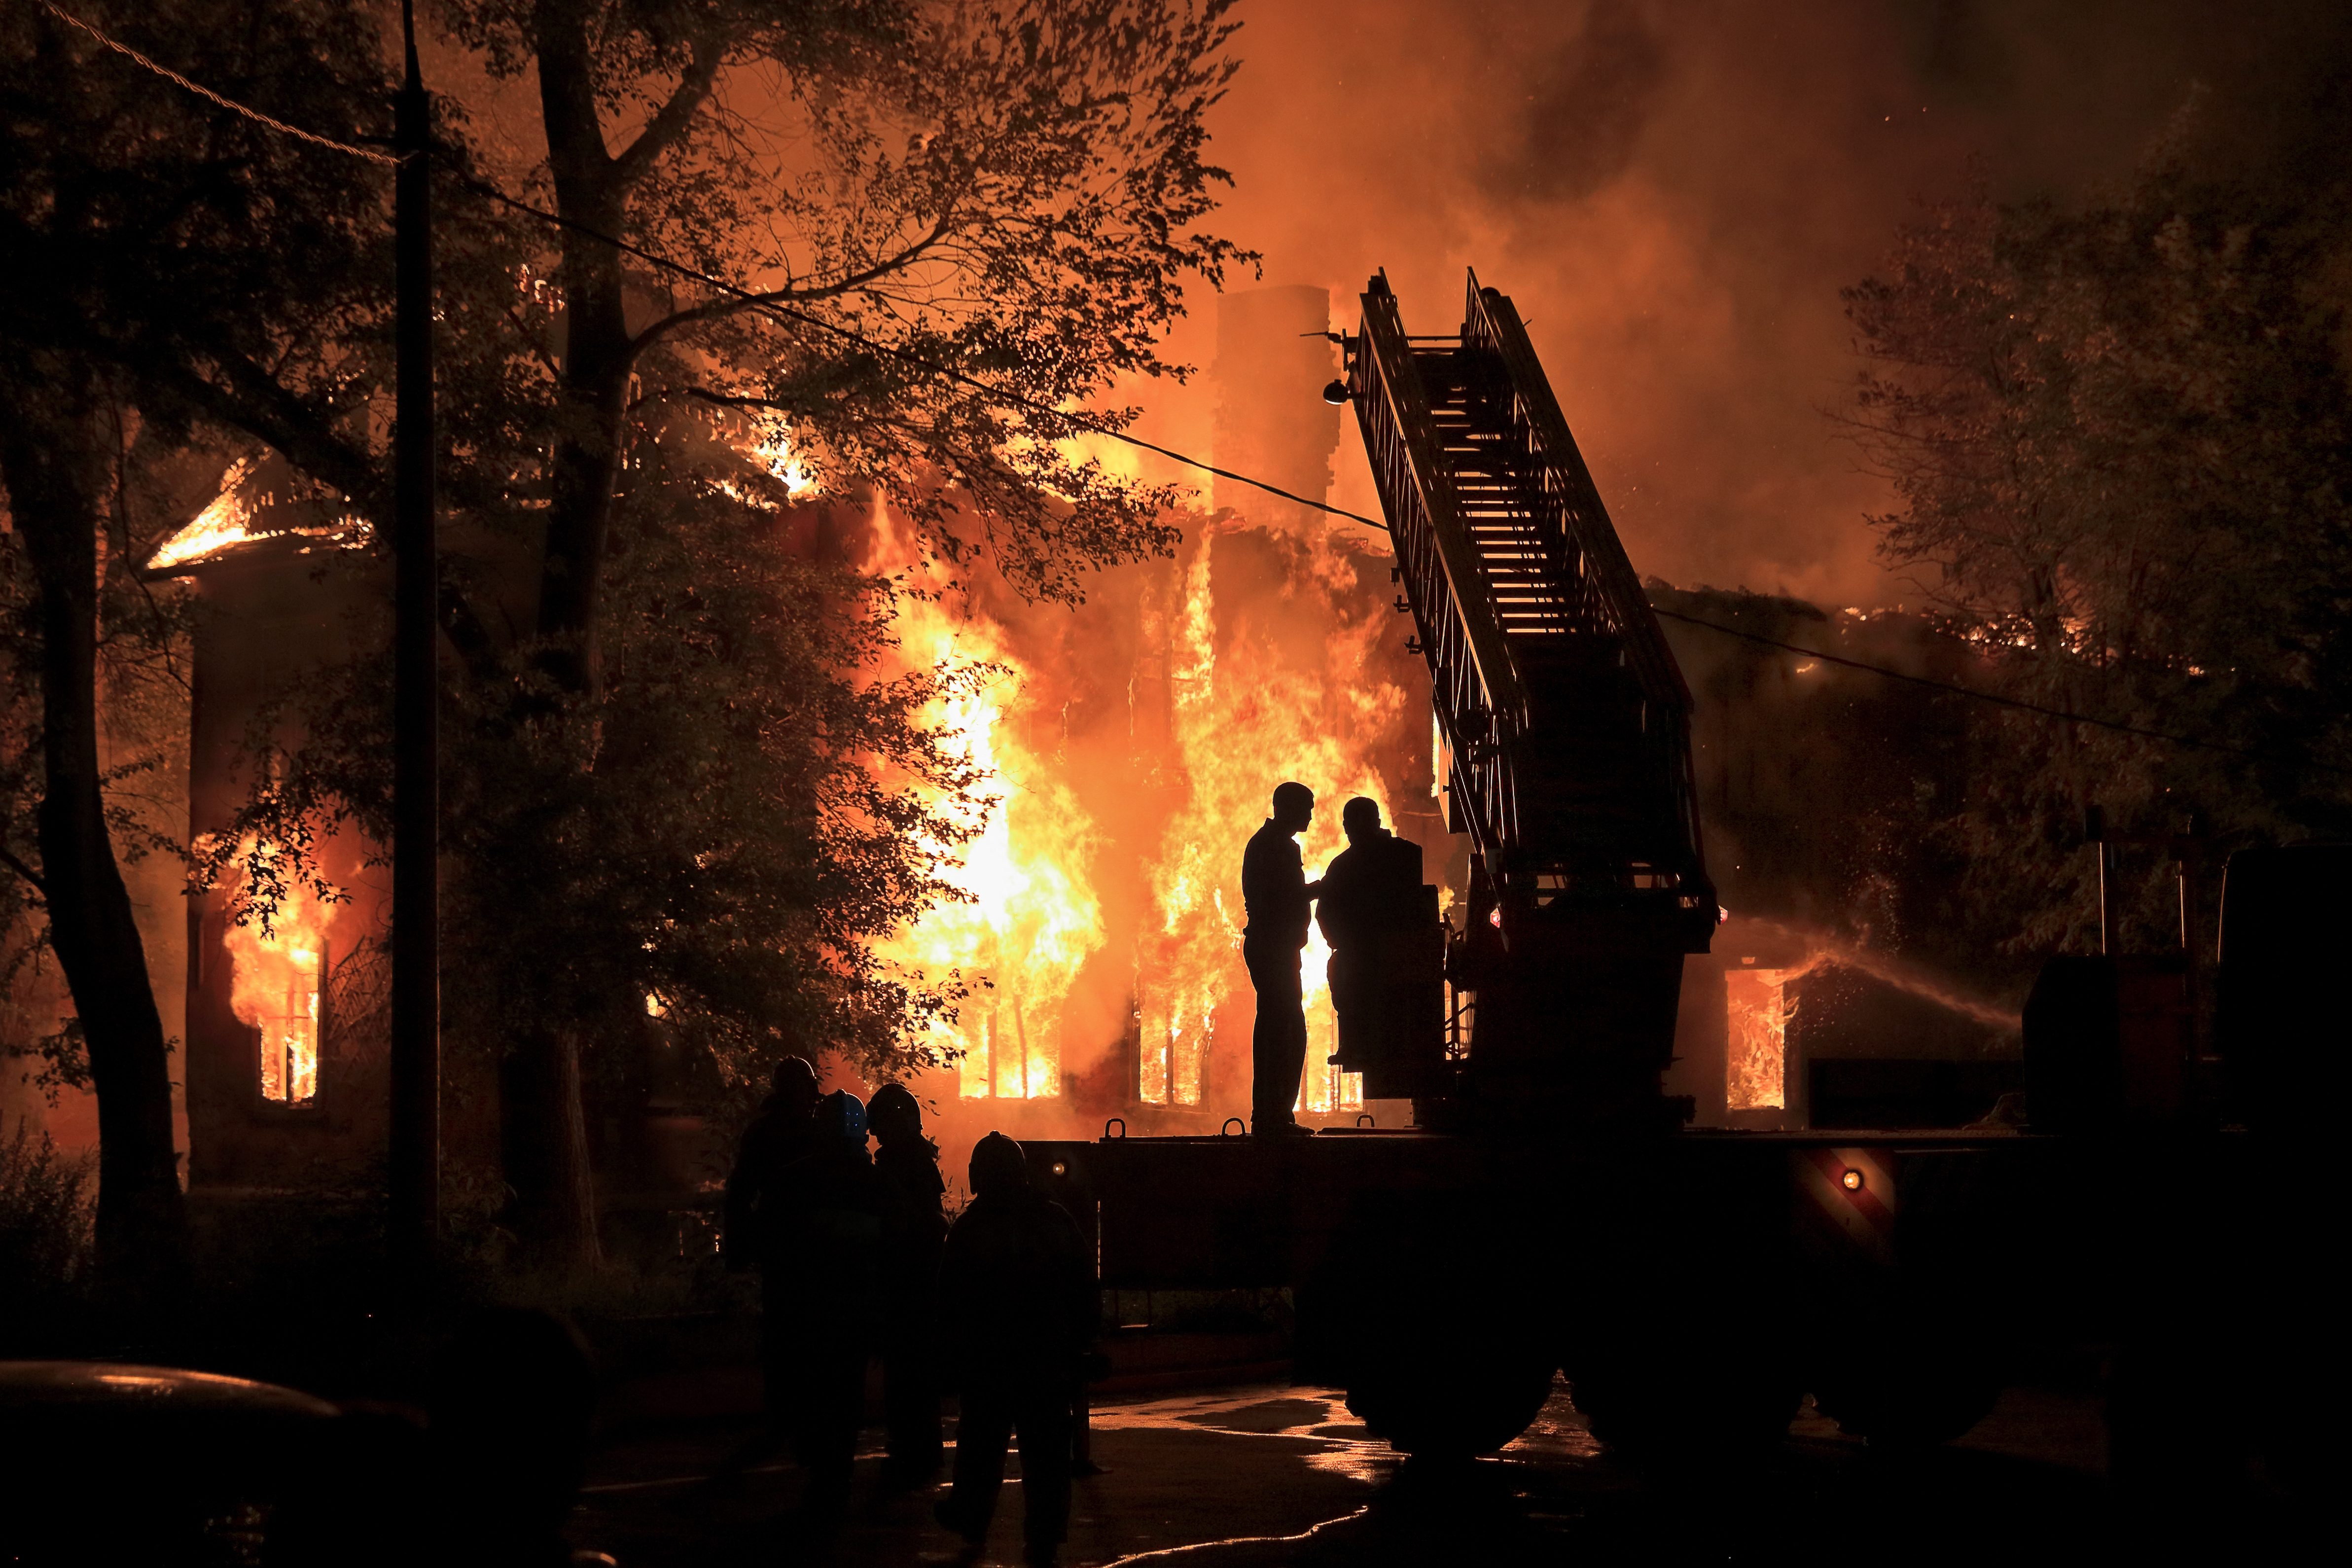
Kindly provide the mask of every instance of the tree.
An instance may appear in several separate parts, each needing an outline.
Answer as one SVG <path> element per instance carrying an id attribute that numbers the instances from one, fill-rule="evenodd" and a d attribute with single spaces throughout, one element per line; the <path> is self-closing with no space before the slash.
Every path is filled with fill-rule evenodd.
<path id="1" fill-rule="evenodd" d="M 1883 550 L 1980 647 L 1997 679 L 2035 701 L 2210 742 L 2192 747 L 2011 713 L 1981 713 L 1984 793 L 1954 826 L 1973 853 L 1979 901 L 2011 913 L 2013 941 L 2047 949 L 2078 938 L 2092 905 L 2092 860 L 2078 848 L 2082 808 L 2097 802 L 2135 831 L 2173 831 L 2193 805 L 2240 841 L 2341 831 L 2348 825 L 2346 609 L 2352 605 L 2352 503 L 2343 478 L 2352 436 L 2336 286 L 2352 232 L 2340 195 L 2201 170 L 2193 115 L 2126 187 L 2077 206 L 1954 203 L 1904 231 L 1884 273 L 1844 293 L 1866 363 L 1846 426 L 1895 488 L 1904 510 L 1872 520 Z M 2137 906 L 2153 939 L 2169 925 L 2164 868 L 2149 865 Z"/>
<path id="2" fill-rule="evenodd" d="M 1178 309 L 1183 274 L 1216 279 L 1236 248 L 1192 230 L 1211 205 L 1201 117 L 1234 68 L 1213 57 L 1229 33 L 1215 0 L 1203 12 L 1116 0 L 1039 0 L 1006 5 L 741 4 L 689 9 L 542 1 L 457 5 L 453 30 L 503 78 L 535 72 L 547 163 L 527 175 L 563 220 L 552 265 L 563 320 L 532 427 L 507 461 L 530 465 L 551 431 L 530 680 L 509 687 L 535 727 L 553 722 L 571 738 L 548 754 L 587 778 L 602 769 L 604 582 L 628 455 L 689 400 L 775 416 L 827 482 L 871 486 L 912 519 L 926 546 L 960 563 L 982 551 L 1034 594 L 1074 596 L 1076 569 L 1166 549 L 1165 493 L 1120 482 L 1055 445 L 1079 426 L 1052 411 L 1084 401 L 1118 374 L 1168 374 L 1154 344 Z M 508 1085 L 530 1108 L 509 1125 L 562 1126 L 575 1117 L 581 1031 L 533 1029 L 517 1040 Z M 530 1160 L 555 1196 L 523 1197 L 572 1258 L 593 1252 L 576 1136 Z M 735 287 L 724 294 L 630 262 L 606 236 L 691 260 Z"/>
<path id="3" fill-rule="evenodd" d="M 1155 349 L 1189 276 L 1214 283 L 1243 253 L 1197 228 L 1213 204 L 1202 117 L 1231 73 L 1223 9 L 1093 0 L 954 4 L 469 0 L 439 17 L 495 80 L 535 84 L 537 162 L 502 163 L 467 141 L 467 105 L 443 100 L 442 385 L 452 550 L 443 602 L 454 691 L 458 915 L 544 889 L 534 917 L 601 932 L 579 950 L 621 958 L 591 975 L 488 940 L 455 967 L 452 1026 L 508 1051 L 509 1124 L 541 1145 L 508 1148 L 521 1211 L 561 1258 L 593 1257 L 577 1092 L 583 1051 L 643 1018 L 645 995 L 782 1049 L 776 1018 L 816 1015 L 876 1062 L 908 1050 L 922 1009 L 953 998 L 876 973 L 841 939 L 946 891 L 926 868 L 953 844 L 926 826 L 925 790 L 957 788 L 954 771 L 913 722 L 937 682 L 876 688 L 866 674 L 882 584 L 854 571 L 765 562 L 755 591 L 728 552 L 761 549 L 759 506 L 677 474 L 669 446 L 714 411 L 765 421 L 835 495 L 872 490 L 909 519 L 924 551 L 958 564 L 986 556 L 1033 595 L 1075 598 L 1082 568 L 1166 549 L 1165 495 L 1070 458 L 1061 443 L 1115 376 L 1179 374 Z M 384 516 L 384 279 L 352 256 L 236 319 L 159 308 L 157 282 L 203 260 L 171 255 L 68 340 L 180 409 L 267 443 L 373 519 Z M 709 725 L 762 710 L 835 795 L 774 856 L 749 856 L 745 811 L 771 812 L 783 776 L 650 766 L 683 741 L 627 673 L 660 663 L 617 637 L 720 626 L 693 672 Z M 366 671 L 351 669 L 302 694 L 315 740 L 247 813 L 257 840 L 319 814 L 378 812 Z M 682 954 L 724 864 L 772 919 L 756 929 L 832 979 L 794 992 L 782 965 L 688 963 Z M 792 633 L 728 620 L 766 595 L 804 621 Z M 667 587 L 656 605 L 612 577 L 625 546 Z M 845 758 L 874 745 L 894 767 L 855 785 Z M 646 262 L 624 244 L 724 279 L 726 289 Z M 343 188 L 380 202 L 383 184 L 347 163 Z M 630 788 L 638 822 L 662 831 L 613 835 Z M 844 878 L 865 891 L 854 914 L 832 907 Z M 268 18 L 300 32 L 310 14 L 271 6 Z M 763 710 L 753 674 L 787 682 Z M 606 898 L 622 882 L 663 896 Z"/>
<path id="4" fill-rule="evenodd" d="M 10 391 L 0 446 L 11 527 L 0 557 L 6 602 L 7 821 L 0 837 L 27 955 L 54 952 L 76 1005 L 74 1027 L 44 1042 L 51 1076 L 97 1090 L 101 1142 L 96 1243 L 100 1280 L 117 1294 L 165 1306 L 186 1259 L 164 1038 L 116 847 L 151 848 L 152 831 L 114 794 L 126 771 L 100 765 L 100 695 L 127 701 L 144 680 L 167 679 L 184 607 L 149 595 L 133 574 L 155 540 L 128 505 L 146 460 L 186 437 L 182 400 L 137 383 L 125 365 L 184 331 L 257 346 L 280 369 L 319 348 L 318 321 L 335 309 L 317 285 L 351 267 L 354 198 L 309 160 L 318 152 L 197 103 L 118 59 L 102 70 L 93 41 L 39 10 L 18 6 L 0 21 L 0 120 L 11 175 L 0 206 L 0 254 L 12 284 L 0 309 L 0 371 Z M 322 61 L 355 42 L 351 20 L 331 5 L 287 6 L 288 33 L 224 27 L 237 7 L 193 0 L 145 9 L 128 35 L 226 89 L 329 127 L 351 79 Z"/>

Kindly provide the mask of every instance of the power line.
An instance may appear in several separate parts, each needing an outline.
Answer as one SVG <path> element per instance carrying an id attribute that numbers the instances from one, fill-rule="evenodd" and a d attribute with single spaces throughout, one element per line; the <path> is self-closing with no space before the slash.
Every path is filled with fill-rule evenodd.
<path id="1" fill-rule="evenodd" d="M 1756 634 L 1653 605 L 1652 609 L 1659 616 L 1730 637 L 1900 681 L 1969 698 L 1976 700 L 2170 743 L 2251 757 L 2268 754 L 2252 749 L 2163 731 L 2022 700 L 1860 661 Z"/>
<path id="2" fill-rule="evenodd" d="M 812 326 L 918 368 L 982 392 L 995 401 L 1076 426 L 1081 429 L 1148 450 L 1216 477 L 1244 484 L 1307 508 L 1390 532 L 1385 522 L 1289 491 L 1269 482 L 1216 466 L 1074 413 L 1024 396 L 895 345 L 881 342 L 856 331 L 781 304 L 769 298 L 602 231 L 590 225 L 532 206 L 484 182 L 453 170 L 453 177 L 467 189 L 541 221 L 578 232 L 656 267 L 698 281 L 780 319 Z"/>
<path id="3" fill-rule="evenodd" d="M 189 91 L 235 113 L 302 141 L 380 163 L 395 166 L 402 159 L 391 154 L 339 142 L 296 127 L 228 98 L 193 80 L 107 35 L 89 23 L 64 10 L 48 0 L 39 0 L 44 8 L 59 20 L 85 33 L 100 44 Z"/>

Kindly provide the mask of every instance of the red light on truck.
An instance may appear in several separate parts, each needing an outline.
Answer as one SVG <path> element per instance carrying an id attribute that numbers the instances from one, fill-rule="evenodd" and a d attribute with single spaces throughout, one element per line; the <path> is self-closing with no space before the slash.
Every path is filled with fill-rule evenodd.
<path id="1" fill-rule="evenodd" d="M 1840 1178 L 1841 1186 L 1847 1192 L 1859 1192 L 1865 1186 L 1865 1178 L 1863 1170 L 1850 1167 L 1844 1170 Z"/>

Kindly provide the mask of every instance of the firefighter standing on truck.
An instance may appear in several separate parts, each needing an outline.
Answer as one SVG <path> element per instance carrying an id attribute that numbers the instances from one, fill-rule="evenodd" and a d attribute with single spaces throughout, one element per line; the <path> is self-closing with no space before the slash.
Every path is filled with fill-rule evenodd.
<path id="1" fill-rule="evenodd" d="M 1382 827 L 1378 803 L 1360 795 L 1347 802 L 1341 815 L 1349 845 L 1328 864 L 1319 886 L 1316 920 L 1332 951 L 1328 978 L 1338 1023 L 1338 1051 L 1330 1059 L 1344 1071 L 1360 1072 L 1396 1061 L 1412 1044 L 1407 1030 L 1413 1015 L 1412 987 L 1422 981 L 1403 947 L 1412 934 L 1423 894 L 1421 847 Z"/>
<path id="2" fill-rule="evenodd" d="M 1294 1121 L 1307 1046 L 1300 958 L 1307 940 L 1311 901 L 1318 885 L 1307 883 L 1297 836 L 1312 823 L 1314 795 L 1303 783 L 1285 782 L 1273 791 L 1271 817 L 1247 842 L 1241 878 L 1246 917 L 1243 952 L 1257 998 L 1253 1037 L 1253 1131 L 1259 1137 L 1307 1132 Z"/>

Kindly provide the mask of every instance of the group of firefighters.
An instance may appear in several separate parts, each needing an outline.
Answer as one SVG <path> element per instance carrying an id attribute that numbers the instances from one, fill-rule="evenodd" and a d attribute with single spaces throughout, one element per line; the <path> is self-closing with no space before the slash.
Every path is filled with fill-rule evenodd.
<path id="1" fill-rule="evenodd" d="M 941 1393 L 951 1386 L 961 1396 L 952 1489 L 936 1510 L 940 1524 L 975 1546 L 984 1538 L 1001 1489 L 1008 1441 L 1019 1435 L 1027 1561 L 1051 1564 L 1066 1531 L 1076 1406 L 1097 1312 L 1090 1256 L 1077 1222 L 1032 1185 L 1020 1143 L 996 1131 L 980 1140 L 970 1159 L 971 1202 L 949 1226 L 937 1145 L 923 1133 L 919 1103 L 903 1085 L 884 1085 L 866 1104 L 846 1090 L 824 1094 L 807 1060 L 787 1056 L 776 1069 L 772 1090 L 746 1132 L 728 1189 L 725 1235 L 730 1265 L 763 1273 L 766 1379 L 771 1413 L 788 1431 L 809 1481 L 812 1513 L 836 1512 L 848 1492 L 868 1361 L 882 1361 L 887 1433 L 885 1486 L 906 1490 L 929 1483 L 942 1467 Z M 1294 1120 L 1307 1047 L 1301 967 L 1312 905 L 1333 952 L 1329 979 L 1340 1029 L 1339 1063 L 1377 1053 L 1384 1023 L 1383 935 L 1410 920 L 1422 873 L 1420 847 L 1386 831 L 1374 801 L 1357 796 L 1342 811 L 1349 843 L 1316 883 L 1307 883 L 1296 836 L 1312 823 L 1314 795 L 1303 784 L 1285 783 L 1273 793 L 1273 816 L 1248 843 L 1242 873 L 1249 920 L 1243 951 L 1258 998 L 1254 1038 L 1254 1131 L 1264 1137 L 1307 1131 Z"/>
<path id="2" fill-rule="evenodd" d="M 903 1086 L 883 1086 L 866 1105 L 845 1090 L 824 1095 L 807 1061 L 785 1058 L 759 1115 L 748 1129 L 727 1192 L 729 1262 L 763 1273 L 765 1373 L 771 1414 L 788 1432 L 809 1482 L 807 1510 L 821 1517 L 837 1511 L 848 1492 L 868 1362 L 878 1354 L 883 1365 L 887 1432 L 885 1485 L 905 1490 L 928 1483 L 942 1466 L 941 1391 L 951 1384 L 961 1396 L 953 1489 L 937 1511 L 940 1524 L 976 1546 L 984 1537 L 1001 1489 L 1008 1439 L 1019 1433 L 1028 1562 L 1051 1564 L 1066 1529 L 1071 1469 L 1073 1399 L 1097 1315 L 1090 1257 L 1075 1219 L 1031 1186 L 1021 1145 L 998 1132 L 980 1140 L 970 1159 L 971 1202 L 949 1226 L 937 1145 L 922 1132 L 918 1102 Z"/>

